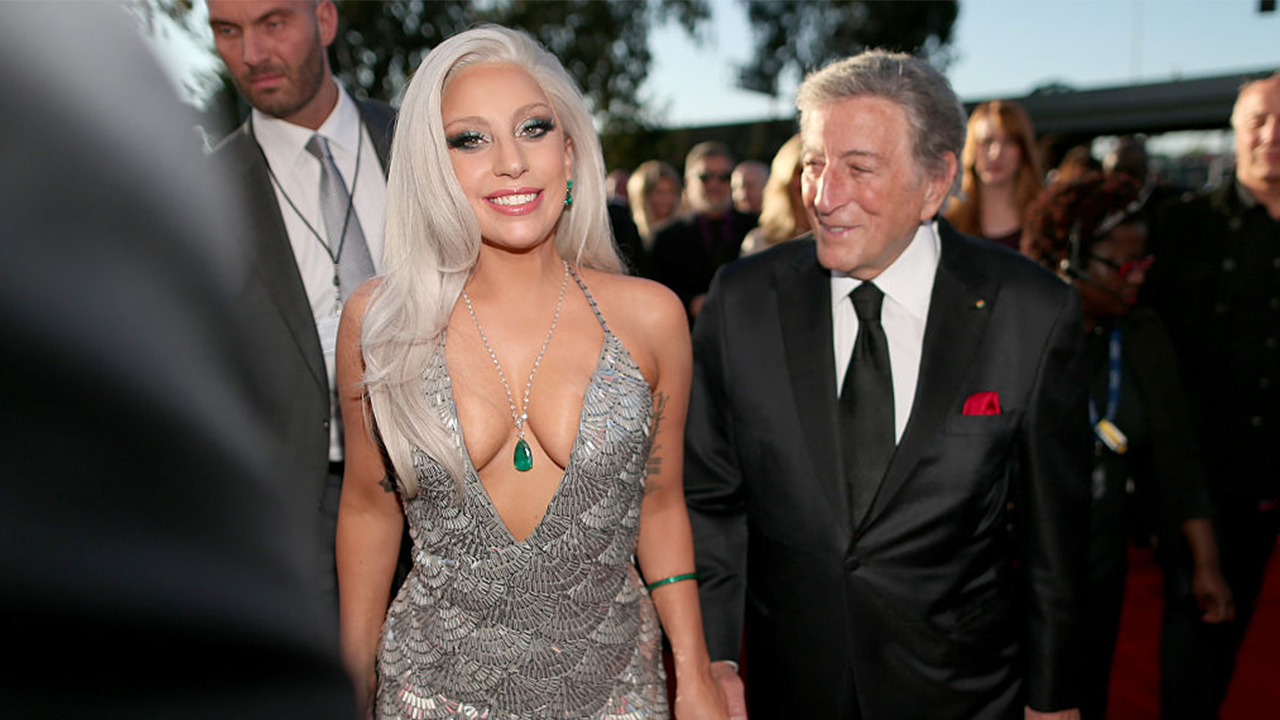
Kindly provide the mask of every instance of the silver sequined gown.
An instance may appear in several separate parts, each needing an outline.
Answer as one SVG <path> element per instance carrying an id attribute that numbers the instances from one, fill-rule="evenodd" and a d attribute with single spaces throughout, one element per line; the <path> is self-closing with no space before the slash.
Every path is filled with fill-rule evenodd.
<path id="1" fill-rule="evenodd" d="M 389 609 L 378 652 L 377 718 L 413 718 L 629 720 L 668 718 L 658 620 L 633 564 L 650 438 L 652 403 L 649 387 L 629 353 L 609 330 L 585 286 L 578 281 L 604 329 L 604 342 L 583 401 L 577 437 L 563 478 L 541 522 L 525 540 L 518 543 L 504 525 L 468 459 L 464 502 L 456 507 L 455 483 L 438 464 L 420 453 L 417 464 L 420 493 L 403 504 L 414 545 L 414 568 Z M 441 342 L 424 378 L 427 396 L 465 450 Z"/>

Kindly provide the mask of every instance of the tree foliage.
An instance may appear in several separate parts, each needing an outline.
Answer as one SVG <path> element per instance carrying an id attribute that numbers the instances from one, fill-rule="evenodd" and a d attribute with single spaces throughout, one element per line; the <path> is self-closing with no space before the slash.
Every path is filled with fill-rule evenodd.
<path id="1" fill-rule="evenodd" d="M 871 48 L 881 48 L 918 54 L 943 69 L 950 60 L 949 44 L 958 10 L 957 0 L 918 0 L 914 2 L 889 2 L 869 0 L 811 0 L 804 2 L 785 0 L 744 0 L 756 47 L 755 55 L 749 63 L 739 67 L 739 87 L 777 96 L 781 77 L 797 77 L 837 59 Z"/>
<path id="2" fill-rule="evenodd" d="M 694 36 L 711 15 L 708 0 L 659 0 L 615 2 L 592 0 L 495 0 L 484 2 L 407 0 L 398 2 L 376 3 L 342 0 L 338 2 L 341 30 L 333 48 L 335 70 L 348 87 L 361 89 L 366 95 L 390 101 L 395 100 L 426 53 L 443 39 L 478 23 L 489 22 L 525 30 L 558 57 L 583 90 L 595 114 L 606 130 L 627 130 L 645 125 L 646 116 L 638 91 L 647 76 L 652 58 L 648 43 L 650 28 L 673 20 Z"/>

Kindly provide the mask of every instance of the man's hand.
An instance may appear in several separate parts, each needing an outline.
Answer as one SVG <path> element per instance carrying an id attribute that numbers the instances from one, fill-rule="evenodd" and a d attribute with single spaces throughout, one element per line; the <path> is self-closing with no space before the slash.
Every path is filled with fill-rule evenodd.
<path id="1" fill-rule="evenodd" d="M 725 696 L 730 720 L 747 720 L 747 715 L 743 682 L 738 674 L 736 664 L 726 661 L 711 662 L 710 669 L 712 677 L 720 684 Z"/>
<path id="2" fill-rule="evenodd" d="M 1202 622 L 1216 624 L 1232 620 L 1236 617 L 1231 589 L 1222 576 L 1216 565 L 1209 568 L 1201 568 L 1198 563 L 1192 579 L 1192 591 L 1199 607 L 1203 611 Z"/>
<path id="3" fill-rule="evenodd" d="M 1080 720 L 1081 717 L 1078 709 L 1074 709 L 1051 712 L 1043 712 L 1037 711 L 1027 706 L 1024 713 L 1025 720 Z"/>

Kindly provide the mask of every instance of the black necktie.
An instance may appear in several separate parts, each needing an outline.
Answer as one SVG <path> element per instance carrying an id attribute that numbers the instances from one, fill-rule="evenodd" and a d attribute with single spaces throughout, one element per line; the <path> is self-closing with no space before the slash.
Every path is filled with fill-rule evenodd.
<path id="1" fill-rule="evenodd" d="M 895 449 L 894 404 L 888 345 L 880 317 L 884 295 L 880 289 L 870 282 L 863 282 L 850 296 L 859 319 L 859 327 L 853 352 L 846 371 L 840 399 L 840 414 L 842 453 L 845 477 L 849 488 L 854 523 L 859 522 L 868 508 Z"/>

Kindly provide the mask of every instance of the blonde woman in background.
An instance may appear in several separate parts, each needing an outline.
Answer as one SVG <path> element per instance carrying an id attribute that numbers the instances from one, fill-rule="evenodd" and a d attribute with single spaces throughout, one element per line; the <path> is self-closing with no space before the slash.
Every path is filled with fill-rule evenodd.
<path id="1" fill-rule="evenodd" d="M 776 153 L 771 165 L 770 175 L 764 189 L 762 207 L 758 226 L 747 234 L 740 255 L 745 256 L 800 236 L 809 231 L 809 224 L 803 205 L 800 188 L 802 168 L 801 155 L 801 140 L 798 134 L 788 140 Z"/>
<path id="2" fill-rule="evenodd" d="M 681 177 L 678 171 L 668 163 L 658 160 L 651 160 L 641 163 L 632 174 L 626 186 L 634 221 L 640 234 L 646 253 L 652 250 L 654 236 L 657 230 L 678 213 L 683 189 Z"/>
<path id="3" fill-rule="evenodd" d="M 1019 105 L 1011 101 L 998 100 L 983 103 L 975 108 L 969 119 L 962 160 L 961 198 L 954 198 L 944 215 L 959 232 L 989 239 L 1014 249 L 1018 248 L 1028 207 L 1042 188 L 1042 168 L 1035 142 L 1035 133 L 1028 115 Z"/>

